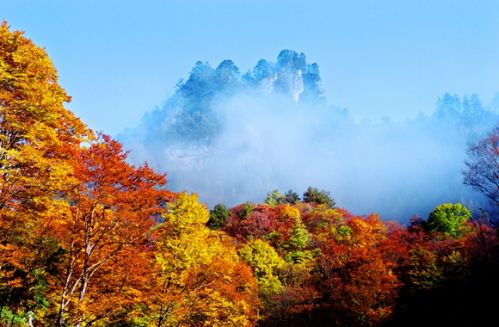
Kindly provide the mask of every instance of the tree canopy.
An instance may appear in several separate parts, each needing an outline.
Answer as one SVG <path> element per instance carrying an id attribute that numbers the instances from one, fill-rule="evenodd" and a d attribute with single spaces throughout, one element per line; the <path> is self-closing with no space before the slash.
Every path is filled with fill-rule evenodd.
<path id="1" fill-rule="evenodd" d="M 328 191 L 322 190 L 317 189 L 319 188 L 312 187 L 308 187 L 306 191 L 304 192 L 303 196 L 303 200 L 304 202 L 320 204 L 324 204 L 329 207 L 333 207 L 335 206 L 335 202 Z"/>
<path id="2" fill-rule="evenodd" d="M 466 223 L 471 216 L 470 210 L 460 203 L 453 204 L 449 203 L 445 203 L 436 207 L 429 215 L 427 225 L 430 231 L 437 231 L 454 237 L 458 237 L 462 235 L 465 229 Z"/>
<path id="3" fill-rule="evenodd" d="M 229 208 L 218 204 L 210 212 L 195 194 L 170 192 L 166 188 L 166 175 L 156 172 L 147 165 L 135 166 L 127 162 L 127 153 L 119 142 L 104 134 L 93 132 L 63 106 L 70 98 L 58 83 L 56 71 L 44 50 L 36 46 L 20 32 L 12 32 L 4 22 L 0 28 L 0 326 L 302 326 L 306 325 L 329 326 L 431 325 L 483 324 L 495 316 L 495 303 L 488 300 L 499 291 L 499 244 L 497 228 L 471 218 L 471 211 L 460 203 L 443 203 L 433 210 L 426 221 L 414 220 L 407 228 L 395 222 L 384 221 L 376 214 L 358 216 L 336 206 L 328 191 L 308 187 L 302 200 L 293 190 L 283 195 L 276 190 L 269 193 L 265 203 L 243 203 Z M 497 203 L 497 130 L 471 148 L 466 181 Z M 284 51 L 278 60 L 308 69 L 302 56 Z M 226 61 L 215 73 L 226 82 L 239 73 Z M 199 79 L 212 72 L 201 64 L 190 77 Z"/>

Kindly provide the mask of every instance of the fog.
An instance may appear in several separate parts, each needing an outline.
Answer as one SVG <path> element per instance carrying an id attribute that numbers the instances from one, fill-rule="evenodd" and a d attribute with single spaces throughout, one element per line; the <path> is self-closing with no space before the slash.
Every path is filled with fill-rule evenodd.
<path id="1" fill-rule="evenodd" d="M 130 151 L 130 160 L 137 164 L 147 161 L 160 172 L 167 172 L 168 186 L 175 191 L 185 190 L 198 193 L 201 200 L 211 206 L 220 203 L 230 206 L 247 201 L 262 202 L 268 192 L 275 189 L 285 192 L 291 189 L 302 194 L 309 185 L 329 191 L 338 205 L 356 214 L 379 213 L 383 219 L 393 219 L 405 222 L 413 215 L 426 216 L 431 209 L 443 202 L 462 202 L 475 209 L 488 206 L 486 200 L 462 182 L 466 145 L 480 138 L 498 119 L 494 110 L 481 104 L 477 96 L 462 97 L 446 94 L 436 101 L 435 113 L 429 116 L 421 115 L 403 122 L 392 122 L 388 116 L 375 122 L 354 120 L 347 110 L 333 106 L 321 94 L 318 66 L 306 64 L 304 56 L 293 52 L 286 53 L 283 59 L 280 53 L 276 64 L 260 61 L 254 69 L 242 76 L 233 63 L 225 60 L 216 70 L 203 63 L 198 63 L 187 81 L 181 81 L 175 94 L 160 107 L 146 115 L 138 127 L 126 131 L 119 137 Z"/>

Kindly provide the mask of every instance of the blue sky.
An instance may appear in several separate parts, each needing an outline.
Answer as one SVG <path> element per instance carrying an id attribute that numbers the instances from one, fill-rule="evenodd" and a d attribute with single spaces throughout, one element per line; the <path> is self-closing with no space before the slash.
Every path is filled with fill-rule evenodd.
<path id="1" fill-rule="evenodd" d="M 398 121 L 421 112 L 431 112 L 438 97 L 446 91 L 462 95 L 476 92 L 486 104 L 499 90 L 499 1 L 420 0 L 366 1 L 347 0 L 341 1 L 273 1 L 269 0 L 159 1 L 88 0 L 82 1 L 0 0 L 0 19 L 5 19 L 13 29 L 25 30 L 27 36 L 46 49 L 58 69 L 61 83 L 73 97 L 70 108 L 93 128 L 113 134 L 135 125 L 143 113 L 161 104 L 172 92 L 177 81 L 187 76 L 196 60 L 208 61 L 214 66 L 224 59 L 232 59 L 244 73 L 261 58 L 274 60 L 281 49 L 287 48 L 306 53 L 308 61 L 319 64 L 326 94 L 330 103 L 349 108 L 354 117 L 376 119 L 387 115 Z"/>

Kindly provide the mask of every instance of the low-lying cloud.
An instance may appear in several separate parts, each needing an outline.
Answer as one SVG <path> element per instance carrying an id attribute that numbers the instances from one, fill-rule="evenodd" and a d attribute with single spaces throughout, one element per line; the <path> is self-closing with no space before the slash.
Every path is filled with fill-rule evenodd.
<path id="1" fill-rule="evenodd" d="M 354 121 L 347 111 L 327 104 L 321 93 L 318 66 L 306 64 L 305 57 L 291 51 L 279 55 L 276 64 L 260 60 L 254 70 L 242 75 L 230 61 L 224 61 L 216 70 L 199 62 L 186 82 L 182 82 L 174 96 L 165 102 L 163 107 L 146 115 L 139 127 L 125 132 L 120 138 L 131 151 L 131 160 L 137 163 L 148 161 L 156 169 L 167 172 L 170 188 L 199 193 L 201 200 L 212 206 L 217 203 L 232 205 L 247 201 L 262 201 L 267 193 L 275 188 L 283 192 L 292 189 L 301 194 L 309 185 L 329 190 L 339 206 L 344 207 L 356 214 L 379 213 L 383 218 L 404 221 L 416 214 L 424 216 L 439 203 L 461 201 L 475 208 L 487 206 L 484 198 L 462 183 L 466 146 L 477 139 L 497 122 L 497 114 L 481 105 L 477 96 L 461 98 L 447 94 L 440 99 L 434 114 L 430 116 L 420 116 L 402 123 L 391 122 L 388 118 L 376 123 Z"/>

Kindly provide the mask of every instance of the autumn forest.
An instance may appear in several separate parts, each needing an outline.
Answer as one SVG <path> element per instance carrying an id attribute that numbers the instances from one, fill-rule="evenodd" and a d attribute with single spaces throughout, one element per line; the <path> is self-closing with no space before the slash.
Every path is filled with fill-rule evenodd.
<path id="1" fill-rule="evenodd" d="M 12 31 L 5 21 L 0 28 L 0 326 L 384 326 L 478 326 L 496 316 L 496 301 L 491 300 L 499 294 L 499 241 L 495 210 L 473 210 L 460 203 L 441 203 L 426 217 L 413 217 L 405 224 L 386 220 L 376 214 L 359 216 L 337 206 L 331 192 L 313 186 L 299 192 L 270 190 L 263 203 L 246 202 L 232 207 L 219 204 L 210 209 L 200 201 L 195 193 L 171 191 L 168 187 L 168 176 L 146 165 L 134 166 L 127 159 L 128 153 L 118 141 L 104 133 L 96 133 L 64 106 L 72 99 L 59 84 L 57 73 L 45 50 L 37 46 L 20 31 Z M 462 182 L 487 197 L 496 210 L 499 198 L 499 130 L 497 126 L 469 148 Z"/>

